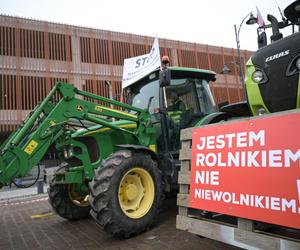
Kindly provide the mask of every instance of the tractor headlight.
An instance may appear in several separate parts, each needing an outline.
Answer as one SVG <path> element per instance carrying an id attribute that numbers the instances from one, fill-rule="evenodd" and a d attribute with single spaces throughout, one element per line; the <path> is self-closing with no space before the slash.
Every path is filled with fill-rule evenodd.
<path id="1" fill-rule="evenodd" d="M 264 108 L 260 108 L 257 112 L 258 116 L 259 116 L 263 115 L 267 113 L 265 109 Z"/>
<path id="2" fill-rule="evenodd" d="M 291 60 L 287 67 L 286 74 L 287 76 L 291 76 L 297 74 L 299 74 L 300 68 L 300 54 L 299 54 Z"/>
<path id="3" fill-rule="evenodd" d="M 71 148 L 65 148 L 64 151 L 64 158 L 67 159 L 71 158 L 73 156 L 73 152 L 72 152 Z"/>
<path id="4" fill-rule="evenodd" d="M 64 158 L 67 159 L 68 159 L 68 152 L 65 148 L 63 152 L 64 152 Z"/>
<path id="5" fill-rule="evenodd" d="M 299 71 L 300 69 L 300 56 L 296 61 L 296 66 Z"/>
<path id="6" fill-rule="evenodd" d="M 254 81 L 258 83 L 262 83 L 264 79 L 264 75 L 262 71 L 261 70 L 257 70 L 253 73 L 252 77 L 253 81 Z"/>

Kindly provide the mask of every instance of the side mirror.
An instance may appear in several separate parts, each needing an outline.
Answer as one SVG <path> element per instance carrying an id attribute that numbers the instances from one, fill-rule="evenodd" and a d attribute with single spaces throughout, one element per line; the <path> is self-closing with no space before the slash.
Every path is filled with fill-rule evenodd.
<path id="1" fill-rule="evenodd" d="M 258 46 L 259 49 L 267 45 L 267 37 L 265 32 L 260 32 L 262 33 L 259 33 L 257 38 Z"/>
<path id="2" fill-rule="evenodd" d="M 159 73 L 159 83 L 160 87 L 169 86 L 171 82 L 171 71 L 167 68 L 162 70 Z"/>

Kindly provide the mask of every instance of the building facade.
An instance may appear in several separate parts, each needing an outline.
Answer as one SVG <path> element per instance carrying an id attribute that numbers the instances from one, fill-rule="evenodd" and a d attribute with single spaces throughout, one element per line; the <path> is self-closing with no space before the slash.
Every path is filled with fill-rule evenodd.
<path id="1" fill-rule="evenodd" d="M 74 26 L 47 22 L 15 17 L 0 15 L 0 134 L 7 134 L 15 129 L 17 125 L 21 123 L 28 114 L 47 94 L 57 81 L 63 81 L 71 83 L 79 88 L 102 96 L 109 97 L 109 86 L 105 83 L 105 79 L 111 82 L 113 99 L 120 100 L 122 94 L 121 83 L 124 58 L 131 57 L 148 53 L 153 43 L 153 38 L 144 36 Z M 208 69 L 212 70 L 219 74 L 224 64 L 227 64 L 232 72 L 228 75 L 217 74 L 217 81 L 211 84 L 213 94 L 217 103 L 228 101 L 230 103 L 241 101 L 243 97 L 243 90 L 236 65 L 237 59 L 237 53 L 235 49 L 163 39 L 159 38 L 160 50 L 162 55 L 168 55 L 172 66 L 179 66 Z M 251 51 L 241 51 L 243 65 L 252 53 Z"/>

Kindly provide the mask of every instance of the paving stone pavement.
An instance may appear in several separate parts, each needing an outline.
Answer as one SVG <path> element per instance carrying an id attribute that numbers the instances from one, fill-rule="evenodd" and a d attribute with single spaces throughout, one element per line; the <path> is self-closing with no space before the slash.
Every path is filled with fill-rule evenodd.
<path id="1" fill-rule="evenodd" d="M 7 187 L 3 187 L 0 191 L 0 202 L 4 200 L 11 200 L 29 197 L 30 196 L 47 196 L 47 190 L 49 185 L 47 184 L 43 184 L 43 189 L 44 193 L 38 194 L 37 187 L 37 185 L 32 186 L 34 187 L 24 188 L 18 188 L 14 186 L 11 188 Z"/>
<path id="2" fill-rule="evenodd" d="M 196 249 L 237 249 L 233 247 L 213 240 L 198 237 L 192 234 L 179 230 L 175 229 L 175 221 L 177 210 L 175 199 L 170 199 L 165 202 L 163 209 L 155 226 L 149 231 L 129 239 L 117 239 L 106 233 L 91 219 L 72 222 L 68 221 L 53 213 L 49 204 L 47 196 L 33 196 L 28 198 L 0 201 L 0 249 L 75 249 L 141 249 L 145 250 L 156 249 L 187 249 L 191 250 Z M 34 220 L 33 215 L 39 215 Z"/>

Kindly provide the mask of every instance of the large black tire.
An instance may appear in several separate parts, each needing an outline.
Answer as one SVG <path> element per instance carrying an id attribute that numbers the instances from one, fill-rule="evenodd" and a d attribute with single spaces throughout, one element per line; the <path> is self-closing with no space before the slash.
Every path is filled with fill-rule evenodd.
<path id="1" fill-rule="evenodd" d="M 53 179 L 50 183 L 48 190 L 49 202 L 55 212 L 62 217 L 69 220 L 75 220 L 84 219 L 90 216 L 90 206 L 88 203 L 80 204 L 78 201 L 77 203 L 73 200 L 72 199 L 70 195 L 70 185 L 75 185 L 73 184 L 57 184 L 53 183 Z"/>
<path id="2" fill-rule="evenodd" d="M 157 166 L 157 163 L 153 160 L 149 154 L 127 150 L 121 150 L 111 155 L 103 162 L 102 166 L 95 171 L 95 175 L 93 179 L 90 183 L 90 192 L 89 201 L 91 205 L 91 215 L 102 228 L 107 232 L 117 237 L 123 237 L 127 238 L 140 233 L 146 230 L 154 223 L 160 207 L 163 197 L 162 178 L 161 173 Z M 126 205 L 130 206 L 128 197 L 128 202 L 121 199 L 124 195 L 123 191 L 130 185 L 134 186 L 136 184 L 130 184 L 130 178 L 134 178 L 138 184 L 132 188 L 133 192 L 131 197 L 134 204 L 140 204 L 132 210 L 126 210 Z M 142 194 L 142 198 L 134 198 L 135 197 L 141 197 Z M 151 186 L 147 184 L 152 183 Z"/>

